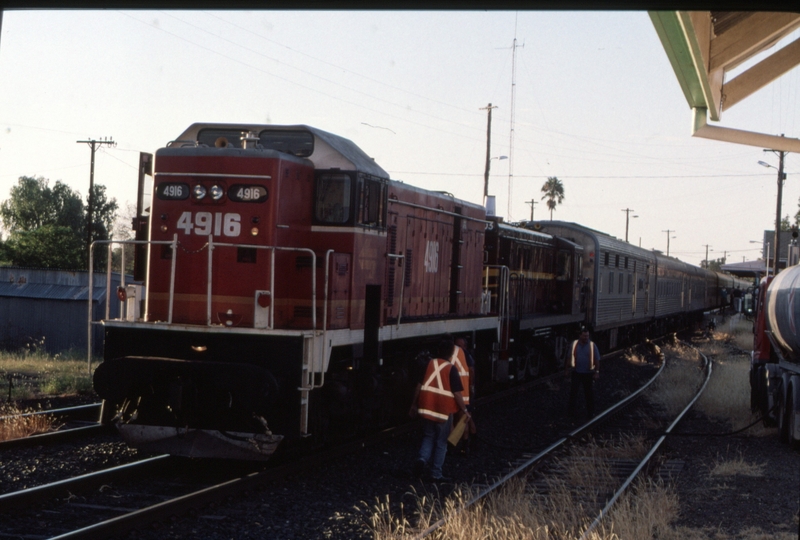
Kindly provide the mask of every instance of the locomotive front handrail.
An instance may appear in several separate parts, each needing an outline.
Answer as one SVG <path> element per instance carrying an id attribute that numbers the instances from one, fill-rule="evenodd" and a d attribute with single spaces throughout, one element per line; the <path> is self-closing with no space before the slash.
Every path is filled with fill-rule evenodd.
<path id="1" fill-rule="evenodd" d="M 207 308 L 206 325 L 212 326 L 211 310 L 212 306 L 213 250 L 218 247 L 229 247 L 271 250 L 269 294 L 271 298 L 269 310 L 269 322 L 266 329 L 274 329 L 275 283 L 275 251 L 307 252 L 311 255 L 312 277 L 311 289 L 312 317 L 312 330 L 317 330 L 317 297 L 316 254 L 312 249 L 304 248 L 225 243 L 213 241 L 213 236 L 209 235 L 208 243 L 203 248 L 208 248 L 207 297 L 206 302 Z M 174 307 L 178 238 L 176 233 L 171 241 L 125 240 L 97 240 L 91 244 L 89 256 L 89 274 L 87 332 L 87 362 L 89 373 L 91 374 L 93 349 L 92 344 L 92 327 L 94 323 L 92 310 L 94 282 L 94 246 L 103 244 L 112 245 L 168 245 L 172 250 L 169 291 L 167 324 L 172 324 Z M 109 249 L 108 261 L 106 269 L 106 301 L 105 318 L 110 319 L 111 261 L 111 249 Z M 334 250 L 329 250 L 326 254 L 325 284 L 326 296 L 324 303 L 324 309 L 327 314 L 327 284 L 329 272 L 329 258 Z M 148 323 L 150 294 L 148 284 L 148 292 L 145 296 L 144 320 Z M 317 354 L 314 354 L 315 361 L 311 371 L 322 372 L 323 361 L 316 362 Z M 120 287 L 125 288 L 124 270 L 125 258 L 124 249 L 122 249 L 123 276 L 120 280 Z M 324 382 L 324 377 L 317 386 L 312 380 L 312 387 L 321 386 Z M 124 307 L 120 300 L 120 318 Z M 327 324 L 323 325 L 323 336 L 327 330 Z"/>
<path id="2" fill-rule="evenodd" d="M 316 287 L 317 276 L 316 275 L 316 254 L 312 249 L 307 248 L 272 246 L 265 246 L 248 244 L 218 243 L 213 242 L 213 236 L 209 234 L 209 255 L 208 278 L 207 311 L 208 326 L 211 326 L 211 313 L 210 308 L 211 302 L 212 264 L 212 252 L 215 247 L 230 247 L 254 249 L 266 249 L 271 250 L 270 269 L 270 293 L 272 300 L 270 303 L 270 321 L 267 329 L 272 329 L 274 322 L 274 286 L 275 264 L 275 251 L 285 251 L 306 252 L 311 254 L 312 264 L 312 330 L 317 330 L 316 307 L 317 294 Z"/>
<path id="3" fill-rule="evenodd" d="M 88 371 L 91 376 L 92 356 L 92 327 L 93 319 L 92 312 L 93 292 L 94 288 L 93 269 L 94 249 L 96 245 L 108 244 L 110 248 L 112 244 L 127 245 L 148 245 L 152 244 L 161 245 L 170 245 L 173 251 L 173 262 L 170 279 L 170 308 L 169 317 L 171 322 L 175 274 L 175 266 L 174 262 L 177 245 L 177 233 L 171 241 L 127 240 L 120 241 L 116 240 L 97 240 L 90 243 L 89 256 L 88 282 L 87 347 Z M 107 264 L 106 272 L 107 276 L 106 281 L 107 286 L 106 295 L 106 318 L 110 317 L 110 302 L 109 298 L 111 269 L 111 264 Z M 124 283 L 124 264 L 125 260 L 123 247 L 122 252 L 121 287 Z M 145 302 L 146 303 L 145 314 L 147 313 L 149 295 L 146 295 Z"/>

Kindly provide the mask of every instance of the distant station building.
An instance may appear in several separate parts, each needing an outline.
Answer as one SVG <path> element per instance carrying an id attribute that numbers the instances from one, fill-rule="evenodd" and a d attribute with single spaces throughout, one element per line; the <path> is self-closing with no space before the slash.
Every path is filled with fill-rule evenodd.
<path id="1" fill-rule="evenodd" d="M 776 255 L 774 244 L 774 230 L 765 230 L 763 234 L 762 247 L 762 257 L 760 261 L 749 261 L 745 263 L 737 263 L 727 264 L 722 266 L 722 271 L 728 271 L 737 275 L 744 275 L 736 272 L 747 272 L 747 268 L 752 265 L 754 272 L 758 273 L 759 277 L 765 276 L 768 271 L 771 275 Z M 800 252 L 799 239 L 794 237 L 793 231 L 781 231 L 779 239 L 778 268 L 781 270 L 797 264 L 800 257 Z"/>
<path id="2" fill-rule="evenodd" d="M 38 348 L 43 347 L 50 355 L 72 349 L 86 351 L 88 326 L 88 308 L 89 278 L 88 271 L 72 271 L 7 267 L 0 267 L 0 347 L 4 350 L 16 350 L 34 345 Z M 98 272 L 93 275 L 92 311 L 94 320 L 105 318 L 106 302 L 106 273 Z M 103 342 L 103 328 L 95 326 L 93 330 L 93 354 L 101 354 Z M 118 317 L 120 302 L 116 297 L 108 299 L 108 307 L 111 318 Z M 119 273 L 111 273 L 112 291 L 121 283 Z M 125 276 L 127 284 L 133 280 L 130 276 Z"/>

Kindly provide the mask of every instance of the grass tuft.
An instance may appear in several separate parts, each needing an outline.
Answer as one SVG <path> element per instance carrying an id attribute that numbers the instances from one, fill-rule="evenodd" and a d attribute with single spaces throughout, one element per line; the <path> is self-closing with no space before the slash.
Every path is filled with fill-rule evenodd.
<path id="1" fill-rule="evenodd" d="M 0 352 L 0 396 L 9 401 L 35 399 L 49 396 L 87 394 L 92 393 L 92 379 L 89 373 L 85 353 L 73 351 L 51 355 L 44 350 L 44 342 L 40 341 L 13 352 Z"/>
<path id="2" fill-rule="evenodd" d="M 57 428 L 54 418 L 50 415 L 20 416 L 22 414 L 36 411 L 30 409 L 22 410 L 13 405 L 8 404 L 0 406 L 0 441 L 4 441 L 26 437 L 37 434 L 48 432 Z"/>

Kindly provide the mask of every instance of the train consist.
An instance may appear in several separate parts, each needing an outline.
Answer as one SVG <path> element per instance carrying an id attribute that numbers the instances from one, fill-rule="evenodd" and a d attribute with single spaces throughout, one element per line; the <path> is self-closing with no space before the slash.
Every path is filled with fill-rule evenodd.
<path id="1" fill-rule="evenodd" d="M 478 205 L 396 181 L 351 141 L 309 126 L 195 124 L 156 153 L 145 280 L 119 289 L 124 317 L 90 322 L 105 329 L 104 361 L 94 373 L 95 388 L 104 401 L 104 419 L 115 423 L 129 445 L 186 456 L 267 459 L 277 450 L 299 444 L 316 446 L 403 421 L 415 382 L 409 378 L 413 362 L 421 361 L 432 344 L 448 334 L 467 337 L 475 350 L 479 389 L 522 379 L 558 366 L 580 326 L 588 326 L 603 349 L 632 343 L 651 332 L 672 330 L 693 323 L 706 311 L 721 306 L 720 289 L 736 286 L 732 277 L 710 272 L 575 224 L 555 221 L 510 225 Z"/>
<path id="2" fill-rule="evenodd" d="M 797 331 L 800 320 L 800 298 L 795 299 L 800 288 L 800 266 L 793 266 L 779 273 L 776 277 L 770 276 L 762 279 L 756 297 L 754 329 L 754 344 L 750 372 L 751 394 L 751 405 L 754 411 L 760 411 L 766 425 L 778 427 L 781 440 L 790 443 L 793 448 L 800 448 L 800 336 Z"/>

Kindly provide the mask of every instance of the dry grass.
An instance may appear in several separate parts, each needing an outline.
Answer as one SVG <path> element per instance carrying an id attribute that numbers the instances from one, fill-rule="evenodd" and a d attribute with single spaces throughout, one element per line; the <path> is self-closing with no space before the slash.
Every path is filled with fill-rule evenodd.
<path id="1" fill-rule="evenodd" d="M 755 464 L 747 462 L 741 454 L 732 459 L 724 459 L 720 457 L 712 464 L 709 474 L 711 476 L 720 476 L 724 477 L 735 476 L 743 476 L 760 477 L 764 475 L 764 470 L 767 464 Z"/>
<path id="2" fill-rule="evenodd" d="M 73 353 L 50 355 L 44 352 L 43 341 L 16 352 L 0 352 L 0 395 L 7 400 L 33 399 L 47 396 L 85 394 L 92 392 L 92 380 L 89 374 L 86 358 Z"/>
<path id="3" fill-rule="evenodd" d="M 412 525 L 404 516 L 392 518 L 387 500 L 373 515 L 374 539 L 409 538 L 444 516 L 449 520 L 440 537 L 450 539 L 498 539 L 563 540 L 579 538 L 588 525 L 587 510 L 582 503 L 599 490 L 610 474 L 603 460 L 610 458 L 635 458 L 647 452 L 646 441 L 634 436 L 624 436 L 619 440 L 595 442 L 574 451 L 559 462 L 564 471 L 564 480 L 549 480 L 546 494 L 537 494 L 533 487 L 519 479 L 463 513 L 457 509 L 474 495 L 468 488 L 462 488 L 443 503 L 429 497 L 418 497 Z M 796 537 L 796 532 L 765 533 L 758 528 L 750 528 L 731 535 L 717 527 L 694 529 L 674 525 L 680 509 L 678 497 L 673 487 L 650 481 L 642 481 L 635 484 L 619 501 L 598 530 L 588 537 L 594 540 L 617 540 L 657 538 L 661 540 L 788 540 Z M 729 353 L 731 344 L 741 350 L 747 350 L 752 342 L 751 323 L 742 318 L 726 322 L 701 347 L 703 353 L 714 357 L 714 371 L 706 391 L 696 405 L 700 411 L 737 429 L 754 421 L 749 405 L 749 358 L 741 353 Z M 702 381 L 702 359 L 692 348 L 675 344 L 664 349 L 669 359 L 651 397 L 652 401 L 668 412 L 680 410 L 691 400 Z M 709 476 L 722 479 L 735 475 L 762 476 L 766 465 L 747 462 L 742 455 L 719 458 L 709 467 Z M 759 423 L 748 430 L 748 434 L 762 434 L 767 431 Z M 631 363 L 643 362 L 641 357 L 631 353 L 627 359 Z"/>
<path id="4" fill-rule="evenodd" d="M 393 512 L 387 499 L 369 508 L 374 539 L 386 540 L 411 537 L 426 529 L 443 516 L 447 521 L 439 537 L 449 539 L 546 540 L 579 538 L 596 510 L 586 508 L 586 501 L 607 490 L 611 476 L 605 458 L 641 457 L 648 448 L 639 437 L 625 436 L 621 440 L 592 441 L 582 447 L 573 449 L 557 463 L 563 475 L 560 479 L 554 477 L 546 482 L 545 493 L 540 493 L 523 479 L 516 479 L 466 511 L 459 509 L 475 495 L 469 487 L 462 487 L 442 503 L 437 499 L 425 496 L 417 496 L 417 508 L 412 513 L 418 525 L 412 526 L 401 505 L 397 516 Z M 678 504 L 674 492 L 662 485 L 643 481 L 634 486 L 622 499 L 604 524 L 603 529 L 589 537 L 595 540 L 618 540 L 624 538 L 668 538 L 662 534 L 677 517 Z"/>
<path id="5" fill-rule="evenodd" d="M 0 417 L 7 417 L 0 419 L 0 441 L 4 441 L 27 437 L 33 435 L 50 431 L 56 428 L 55 421 L 51 415 L 39 415 L 22 417 L 18 415 L 34 411 L 30 410 L 20 410 L 12 405 L 4 405 L 0 407 Z"/>

